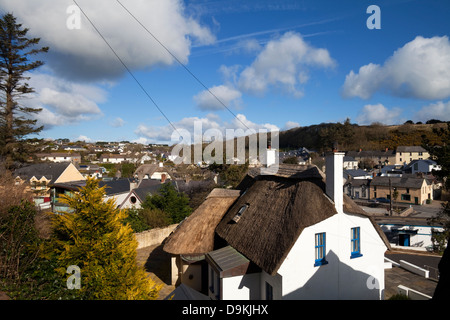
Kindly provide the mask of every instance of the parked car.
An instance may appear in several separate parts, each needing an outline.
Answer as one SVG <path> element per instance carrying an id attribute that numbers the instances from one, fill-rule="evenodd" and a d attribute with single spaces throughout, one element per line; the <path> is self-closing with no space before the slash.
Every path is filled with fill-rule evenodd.
<path id="1" fill-rule="evenodd" d="M 376 200 L 380 203 L 390 203 L 390 200 L 386 198 L 376 198 Z"/>

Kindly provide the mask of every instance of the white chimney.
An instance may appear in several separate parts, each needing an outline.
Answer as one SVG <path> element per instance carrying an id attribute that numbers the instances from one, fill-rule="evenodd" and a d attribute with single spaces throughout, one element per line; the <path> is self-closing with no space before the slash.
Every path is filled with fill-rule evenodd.
<path id="1" fill-rule="evenodd" d="M 341 152 L 334 151 L 326 156 L 326 194 L 334 201 L 335 207 L 338 213 L 343 212 L 343 160 L 345 153 Z"/>

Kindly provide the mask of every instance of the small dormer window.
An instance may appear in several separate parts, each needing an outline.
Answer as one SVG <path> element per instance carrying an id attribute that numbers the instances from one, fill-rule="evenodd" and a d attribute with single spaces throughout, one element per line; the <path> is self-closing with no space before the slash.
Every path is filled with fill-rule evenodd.
<path id="1" fill-rule="evenodd" d="M 232 220 L 236 223 L 239 221 L 242 215 L 249 206 L 249 204 L 244 204 L 246 205 L 241 206 L 237 213 L 233 218 Z"/>

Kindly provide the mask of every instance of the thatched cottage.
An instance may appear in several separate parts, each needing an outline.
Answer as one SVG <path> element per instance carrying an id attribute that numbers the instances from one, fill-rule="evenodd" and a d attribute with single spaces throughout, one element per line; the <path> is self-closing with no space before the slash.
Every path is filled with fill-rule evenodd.
<path id="1" fill-rule="evenodd" d="M 199 208 L 179 226 L 167 240 L 163 249 L 174 256 L 173 276 L 180 282 L 190 286 L 211 299 L 373 299 L 383 299 L 384 283 L 384 253 L 390 246 L 384 234 L 375 222 L 348 197 L 343 194 L 343 184 L 342 167 L 344 154 L 335 152 L 326 158 L 327 177 L 314 165 L 296 166 L 280 165 L 276 173 L 272 175 L 258 175 L 250 172 L 237 190 L 224 190 L 220 196 L 212 193 Z"/>

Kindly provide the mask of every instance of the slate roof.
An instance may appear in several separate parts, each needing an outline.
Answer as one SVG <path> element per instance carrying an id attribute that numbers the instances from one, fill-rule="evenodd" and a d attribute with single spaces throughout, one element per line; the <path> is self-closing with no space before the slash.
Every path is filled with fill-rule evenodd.
<path id="1" fill-rule="evenodd" d="M 431 184 L 428 180 L 423 178 L 412 176 L 404 175 L 401 177 L 395 177 L 377 176 L 373 178 L 371 182 L 371 186 L 384 186 L 388 187 L 390 179 L 391 186 L 394 187 L 408 188 L 417 189 L 421 188 L 425 179 L 427 184 Z"/>
<path id="2" fill-rule="evenodd" d="M 42 163 L 25 166 L 14 171 L 14 175 L 15 177 L 19 176 L 22 180 L 30 180 L 34 175 L 37 179 L 41 179 L 44 176 L 52 182 L 59 178 L 64 171 L 71 164 L 67 162 L 61 163 Z"/>
<path id="3" fill-rule="evenodd" d="M 398 152 L 427 152 L 427 150 L 420 146 L 398 146 L 396 150 Z"/>

